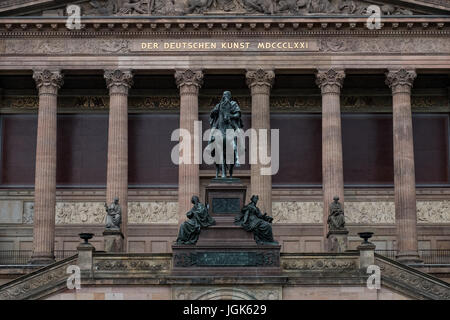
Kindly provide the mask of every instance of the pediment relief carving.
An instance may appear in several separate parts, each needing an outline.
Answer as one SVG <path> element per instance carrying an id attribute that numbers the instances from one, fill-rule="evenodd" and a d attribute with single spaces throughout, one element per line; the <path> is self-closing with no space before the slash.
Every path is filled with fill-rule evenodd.
<path id="1" fill-rule="evenodd" d="M 137 16 L 141 15 L 164 16 L 209 15 L 231 16 L 235 15 L 278 16 L 341 15 L 365 15 L 369 6 L 375 4 L 379 6 L 383 15 L 407 15 L 437 13 L 450 14 L 450 6 L 445 10 L 447 0 L 423 0 L 421 6 L 417 6 L 406 0 L 398 2 L 405 5 L 392 4 L 388 1 L 366 0 L 87 0 L 83 2 L 76 2 L 81 8 L 83 16 Z M 61 16 L 66 15 L 65 8 L 72 1 L 61 1 L 58 7 L 51 1 L 47 4 L 35 9 L 36 1 L 30 0 L 7 0 L 0 8 L 0 13 L 8 15 L 8 7 L 15 8 L 11 15 L 28 15 Z M 23 14 L 17 11 L 17 6 L 23 7 Z M 34 8 L 29 12 L 28 8 Z"/>

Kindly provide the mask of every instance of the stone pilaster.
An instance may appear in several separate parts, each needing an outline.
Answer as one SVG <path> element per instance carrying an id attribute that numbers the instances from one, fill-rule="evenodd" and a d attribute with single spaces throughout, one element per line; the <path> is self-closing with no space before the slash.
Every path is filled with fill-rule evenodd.
<path id="1" fill-rule="evenodd" d="M 414 263 L 420 261 L 418 253 L 416 200 L 415 181 L 415 173 L 413 139 L 412 117 L 411 108 L 411 89 L 417 73 L 413 70 L 391 70 L 386 75 L 386 84 L 392 89 L 393 99 L 393 136 L 394 158 L 395 212 L 397 231 L 397 240 L 398 260 L 405 263 Z"/>
<path id="2" fill-rule="evenodd" d="M 35 188 L 34 221 L 34 234 L 32 263 L 37 264 L 46 264 L 54 262 L 55 213 L 56 199 L 56 168 L 57 146 L 57 96 L 58 90 L 63 84 L 63 77 L 60 71 L 42 70 L 44 71 L 34 71 L 33 77 L 37 85 L 39 92 L 39 104 L 36 155 Z"/>
<path id="3" fill-rule="evenodd" d="M 180 91 L 180 129 L 185 129 L 191 134 L 190 163 L 179 163 L 179 187 L 178 191 L 179 217 L 179 225 L 186 219 L 185 214 L 192 208 L 191 198 L 194 194 L 200 197 L 199 165 L 194 162 L 194 133 L 194 124 L 198 119 L 198 98 L 199 90 L 203 82 L 203 73 L 199 70 L 176 70 L 175 75 L 176 83 Z"/>
<path id="4" fill-rule="evenodd" d="M 108 151 L 107 174 L 107 181 L 106 200 L 109 205 L 117 197 L 122 210 L 122 219 L 121 230 L 124 237 L 124 246 L 123 250 L 127 251 L 128 202 L 128 93 L 129 89 L 133 84 L 133 73 L 129 70 L 106 70 L 104 75 L 110 95 L 109 127 L 108 134 Z"/>
<path id="5" fill-rule="evenodd" d="M 327 235 L 327 222 L 329 205 L 332 203 L 334 196 L 339 196 L 342 206 L 344 206 L 343 160 L 342 149 L 341 116 L 340 105 L 340 95 L 346 73 L 342 70 L 328 69 L 330 70 L 319 70 L 316 75 L 316 84 L 320 87 L 322 94 L 322 166 L 323 210 L 324 237 Z M 327 250 L 326 239 L 324 242 L 324 249 Z"/>
<path id="6" fill-rule="evenodd" d="M 270 155 L 271 146 L 270 135 L 270 91 L 275 78 L 275 73 L 270 70 L 265 70 L 260 69 L 247 71 L 246 77 L 247 79 L 247 83 L 251 91 L 252 101 L 252 128 L 258 131 L 258 138 L 260 137 L 259 130 L 262 129 L 267 129 L 267 149 L 268 147 L 267 154 Z M 270 215 L 272 211 L 272 175 L 261 175 L 261 168 L 268 166 L 260 164 L 259 153 L 258 156 L 258 164 L 251 164 L 251 195 L 259 195 L 259 206 L 262 211 Z M 260 141 L 258 141 L 259 146 Z"/>

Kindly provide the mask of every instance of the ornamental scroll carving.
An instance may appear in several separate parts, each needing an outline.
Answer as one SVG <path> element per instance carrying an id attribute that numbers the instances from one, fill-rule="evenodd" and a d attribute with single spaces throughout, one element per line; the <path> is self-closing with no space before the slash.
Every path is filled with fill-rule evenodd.
<path id="1" fill-rule="evenodd" d="M 57 202 L 56 207 L 56 212 L 55 223 L 59 225 L 78 224 L 105 224 L 105 218 L 104 202 Z M 154 223 L 175 224 L 179 221 L 177 217 L 178 207 L 177 202 L 154 201 L 152 202 L 129 202 L 128 207 L 128 220 L 130 224 L 143 224 Z M 23 223 L 32 224 L 34 212 L 33 202 L 24 202 Z"/>
<path id="2" fill-rule="evenodd" d="M 352 0 L 297 0 L 93 0 L 83 6 L 83 11 L 85 15 L 139 15 L 172 16 L 191 14 L 240 14 L 271 15 L 311 15 L 320 14 L 337 15 L 341 14 L 350 15 L 360 15 L 367 14 L 367 8 L 372 4 L 368 2 Z M 399 6 L 386 4 L 381 6 L 381 10 L 384 15 L 412 15 L 413 11 Z"/>
<path id="3" fill-rule="evenodd" d="M 242 286 L 236 287 L 230 286 L 222 287 L 212 286 L 208 287 L 198 286 L 174 286 L 172 289 L 172 296 L 174 300 L 216 300 L 220 299 L 231 300 L 282 300 L 282 290 L 281 286 L 256 286 L 248 287 Z"/>
<path id="4" fill-rule="evenodd" d="M 358 267 L 358 263 L 357 259 L 353 258 L 333 258 L 319 257 L 315 258 L 303 257 L 297 257 L 283 257 L 281 264 L 283 270 L 286 271 L 336 271 L 351 270 L 356 271 Z"/>

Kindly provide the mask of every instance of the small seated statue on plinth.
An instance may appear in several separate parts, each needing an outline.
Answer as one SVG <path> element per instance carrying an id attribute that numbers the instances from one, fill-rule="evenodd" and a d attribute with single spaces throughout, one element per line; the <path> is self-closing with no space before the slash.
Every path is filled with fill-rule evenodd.
<path id="1" fill-rule="evenodd" d="M 120 230 L 121 220 L 121 208 L 119 204 L 119 198 L 116 197 L 113 202 L 108 206 L 105 202 L 105 208 L 107 213 L 106 218 L 106 229 L 109 230 Z"/>
<path id="2" fill-rule="evenodd" d="M 273 218 L 267 215 L 267 212 L 263 215 L 260 210 L 256 205 L 259 199 L 258 195 L 253 195 L 249 204 L 243 207 L 240 214 L 235 218 L 235 224 L 242 226 L 247 232 L 253 232 L 254 238 L 257 244 L 268 245 L 277 245 L 278 243 L 274 240 L 272 230 L 272 224 Z"/>
<path id="3" fill-rule="evenodd" d="M 191 200 L 193 208 L 185 215 L 190 219 L 181 224 L 177 240 L 176 239 L 177 244 L 186 244 L 190 245 L 198 243 L 197 242 L 202 228 L 206 228 L 216 223 L 214 219 L 209 215 L 208 208 L 202 204 L 197 196 L 193 196 Z"/>
<path id="4" fill-rule="evenodd" d="M 335 200 L 330 204 L 329 209 L 329 214 L 327 222 L 328 224 L 328 231 L 346 230 L 345 227 L 345 222 L 344 211 L 342 207 L 341 203 L 339 203 L 339 198 L 340 197 L 336 196 L 332 199 Z"/>

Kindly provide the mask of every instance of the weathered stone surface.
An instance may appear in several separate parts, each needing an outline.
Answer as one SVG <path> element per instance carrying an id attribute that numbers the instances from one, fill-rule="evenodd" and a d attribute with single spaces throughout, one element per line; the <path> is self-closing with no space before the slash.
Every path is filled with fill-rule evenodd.
<path id="1" fill-rule="evenodd" d="M 23 205 L 21 201 L 7 200 L 5 201 L 0 201 L 0 223 L 22 223 L 23 209 Z"/>

